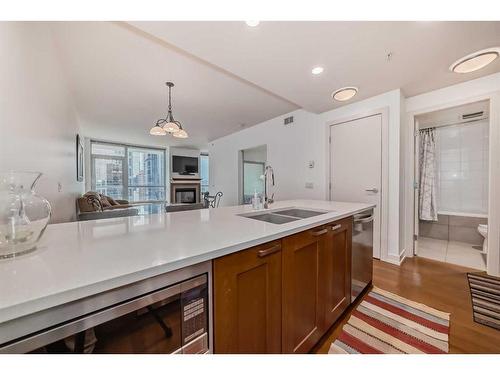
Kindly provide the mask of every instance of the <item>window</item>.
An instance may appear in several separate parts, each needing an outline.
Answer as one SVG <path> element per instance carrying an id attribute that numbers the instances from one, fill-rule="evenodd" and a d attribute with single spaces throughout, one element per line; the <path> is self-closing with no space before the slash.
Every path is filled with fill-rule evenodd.
<path id="1" fill-rule="evenodd" d="M 92 175 L 92 189 L 100 193 L 110 196 L 115 199 L 125 199 L 131 202 L 141 202 L 164 201 L 166 188 L 165 183 L 165 151 L 160 149 L 154 149 L 107 143 L 91 142 Z"/>
<path id="2" fill-rule="evenodd" d="M 201 169 L 200 167 L 201 187 L 201 194 L 204 194 L 205 192 L 209 192 L 209 158 L 208 154 L 201 154 L 200 159 L 200 163 Z"/>
<path id="3" fill-rule="evenodd" d="M 438 212 L 444 214 L 462 213 L 477 214 L 487 214 L 488 210 L 488 158 L 489 142 L 488 137 L 489 127 L 488 120 L 473 123 L 444 127 L 436 127 L 438 136 L 437 147 L 438 183 Z"/>
<path id="4" fill-rule="evenodd" d="M 124 195 L 124 178 L 123 174 L 124 170 L 123 163 L 124 165 L 123 159 L 94 158 L 94 173 L 95 177 L 93 183 L 93 190 L 116 199 L 122 199 L 126 198 Z"/>

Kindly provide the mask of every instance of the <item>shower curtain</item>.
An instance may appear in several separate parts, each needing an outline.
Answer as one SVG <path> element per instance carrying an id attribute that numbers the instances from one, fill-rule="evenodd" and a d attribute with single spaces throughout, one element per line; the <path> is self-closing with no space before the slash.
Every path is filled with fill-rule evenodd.
<path id="1" fill-rule="evenodd" d="M 434 128 L 426 129 L 420 130 L 419 170 L 420 174 L 419 179 L 419 217 L 421 220 L 432 221 L 438 221 L 436 191 L 437 191 L 436 160 L 436 133 Z"/>

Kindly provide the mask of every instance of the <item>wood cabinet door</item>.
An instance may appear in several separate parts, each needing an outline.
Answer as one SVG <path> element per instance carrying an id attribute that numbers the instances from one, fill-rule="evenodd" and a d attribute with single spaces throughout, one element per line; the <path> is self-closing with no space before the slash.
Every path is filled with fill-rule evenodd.
<path id="1" fill-rule="evenodd" d="M 319 227 L 287 237 L 282 240 L 283 248 L 283 353 L 307 353 L 322 336 L 324 309 L 321 300 L 324 293 L 320 281 L 320 261 L 323 257 L 324 245 L 328 231 L 327 227 Z"/>
<path id="2" fill-rule="evenodd" d="M 322 253 L 323 257 L 321 261 L 321 283 L 324 283 L 324 298 L 325 314 L 324 329 L 327 330 L 340 316 L 350 304 L 350 294 L 351 282 L 350 278 L 351 258 L 352 226 L 352 216 L 329 224 L 328 227 L 328 232 L 325 243 L 325 251 Z"/>
<path id="3" fill-rule="evenodd" d="M 281 239 L 225 256 L 213 261 L 214 292 L 214 353 L 281 353 L 282 285 L 282 264 Z"/>

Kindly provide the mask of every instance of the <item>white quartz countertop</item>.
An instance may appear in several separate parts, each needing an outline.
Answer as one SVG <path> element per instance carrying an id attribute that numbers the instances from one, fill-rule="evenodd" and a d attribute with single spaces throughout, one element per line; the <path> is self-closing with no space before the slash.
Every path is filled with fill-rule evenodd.
<path id="1" fill-rule="evenodd" d="M 275 202 L 271 209 L 295 207 L 326 210 L 330 212 L 318 216 L 277 225 L 239 216 L 237 214 L 254 212 L 250 206 L 238 206 L 148 215 L 49 225 L 35 252 L 11 259 L 0 260 L 0 323 L 157 275 L 209 260 L 314 227 L 374 207 L 370 204 L 307 200 Z"/>

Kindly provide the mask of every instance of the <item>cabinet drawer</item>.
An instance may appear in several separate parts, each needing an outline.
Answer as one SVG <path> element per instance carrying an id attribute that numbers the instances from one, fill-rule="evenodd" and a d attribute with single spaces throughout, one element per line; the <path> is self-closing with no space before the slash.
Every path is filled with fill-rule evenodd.
<path id="1" fill-rule="evenodd" d="M 283 246 L 289 248 L 300 248 L 308 245 L 309 244 L 318 242 L 321 239 L 325 237 L 328 233 L 329 229 L 327 225 L 317 227 L 292 235 L 284 238 Z"/>
<path id="2" fill-rule="evenodd" d="M 351 230 L 352 232 L 352 226 L 353 220 L 352 222 L 352 217 L 348 217 L 343 219 L 337 220 L 326 225 L 330 230 L 334 232 L 338 232 L 347 230 Z"/>

